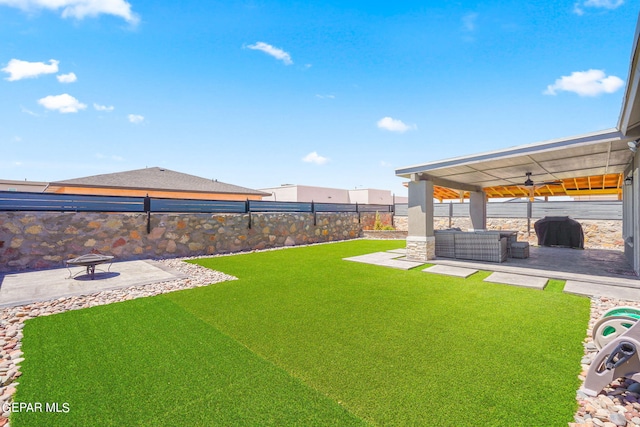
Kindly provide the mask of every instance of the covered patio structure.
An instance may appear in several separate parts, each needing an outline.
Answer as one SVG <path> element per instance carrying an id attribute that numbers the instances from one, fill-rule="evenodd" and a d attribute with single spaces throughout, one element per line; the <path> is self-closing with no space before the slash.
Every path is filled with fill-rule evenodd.
<path id="1" fill-rule="evenodd" d="M 625 257 L 636 275 L 640 274 L 640 242 L 634 245 L 634 239 L 640 239 L 640 159 L 636 152 L 640 139 L 640 71 L 637 66 L 640 53 L 638 46 L 638 28 L 636 28 L 629 73 L 619 120 L 615 128 L 572 137 L 513 147 L 501 150 L 424 163 L 397 169 L 396 175 L 410 180 L 408 184 L 409 191 L 407 257 L 412 260 L 427 261 L 435 259 L 434 200 L 468 198 L 470 206 L 470 218 L 473 230 L 486 230 L 487 198 L 554 196 L 574 196 L 590 194 L 616 194 L 623 202 L 623 232 Z"/>

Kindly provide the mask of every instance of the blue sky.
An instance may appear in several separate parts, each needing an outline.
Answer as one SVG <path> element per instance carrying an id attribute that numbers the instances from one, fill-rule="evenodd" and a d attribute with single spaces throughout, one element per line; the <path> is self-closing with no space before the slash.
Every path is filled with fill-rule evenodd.
<path id="1" fill-rule="evenodd" d="M 265 188 L 287 183 L 342 188 L 381 188 L 405 196 L 403 180 L 394 176 L 394 168 L 615 127 L 621 107 L 638 9 L 624 0 L 439 2 L 405 1 L 395 4 L 370 1 L 184 1 L 176 2 L 125 0 L 0 0 L 0 117 L 0 179 L 51 181 L 157 166 L 252 188 Z"/>

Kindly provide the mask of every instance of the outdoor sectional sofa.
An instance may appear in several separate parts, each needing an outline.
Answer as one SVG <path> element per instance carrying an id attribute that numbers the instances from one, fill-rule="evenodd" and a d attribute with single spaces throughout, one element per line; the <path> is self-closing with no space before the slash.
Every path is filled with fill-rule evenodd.
<path id="1" fill-rule="evenodd" d="M 508 238 L 501 236 L 501 233 L 497 231 L 484 231 L 466 232 L 450 230 L 435 230 L 435 255 L 438 257 L 443 257 L 472 260 L 494 262 L 502 262 L 506 261 L 508 253 Z"/>

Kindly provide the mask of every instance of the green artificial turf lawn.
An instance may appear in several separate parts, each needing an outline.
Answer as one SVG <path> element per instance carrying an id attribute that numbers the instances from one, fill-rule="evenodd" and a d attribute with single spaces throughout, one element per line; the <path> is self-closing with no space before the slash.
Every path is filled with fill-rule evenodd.
<path id="1" fill-rule="evenodd" d="M 490 273 L 480 272 L 466 279 L 423 274 L 421 268 L 405 271 L 345 261 L 341 258 L 405 246 L 403 241 L 357 241 L 198 260 L 199 264 L 237 276 L 237 281 L 30 320 L 25 325 L 23 373 L 15 400 L 19 402 L 68 402 L 69 413 L 13 413 L 11 426 L 70 425 L 404 425 L 462 426 L 561 426 L 572 420 L 583 344 L 589 313 L 589 299 L 560 293 L 562 282 L 553 281 L 546 292 L 481 282 Z"/>

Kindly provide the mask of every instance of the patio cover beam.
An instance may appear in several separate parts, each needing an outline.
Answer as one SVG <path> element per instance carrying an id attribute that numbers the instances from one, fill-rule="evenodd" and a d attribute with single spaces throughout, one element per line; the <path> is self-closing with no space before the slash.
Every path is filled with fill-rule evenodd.
<path id="1" fill-rule="evenodd" d="M 442 187 L 469 192 L 475 192 L 482 191 L 482 187 L 478 186 L 446 179 L 429 175 L 425 173 L 412 174 L 412 180 L 416 181 L 420 180 L 433 182 L 432 183 L 436 186 Z"/>

